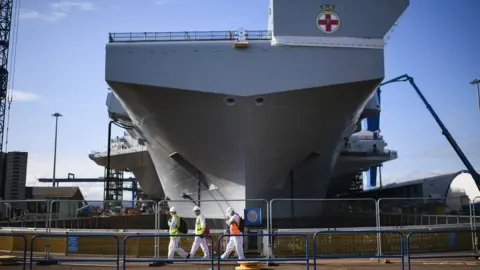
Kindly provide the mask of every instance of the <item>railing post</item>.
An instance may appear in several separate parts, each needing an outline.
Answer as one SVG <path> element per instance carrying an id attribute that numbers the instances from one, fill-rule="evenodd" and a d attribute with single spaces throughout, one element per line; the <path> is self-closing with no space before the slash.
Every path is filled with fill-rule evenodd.
<path id="1" fill-rule="evenodd" d="M 380 208 L 380 204 L 381 198 L 377 200 L 375 200 L 375 205 L 376 209 L 375 210 L 376 214 L 377 230 L 377 256 L 382 256 L 382 246 L 381 227 L 382 227 L 381 223 Z"/>
<path id="2" fill-rule="evenodd" d="M 51 228 L 50 230 L 51 223 L 51 219 L 53 215 L 52 212 L 52 205 L 53 199 L 52 201 L 46 200 L 47 214 L 47 216 L 45 224 L 45 229 L 46 235 L 50 236 L 51 234 Z M 45 258 L 48 259 L 50 258 L 50 237 L 48 237 L 45 242 Z"/>
<path id="3" fill-rule="evenodd" d="M 160 212 L 158 203 L 155 203 L 155 209 L 154 207 L 155 217 L 155 225 L 154 234 L 160 234 Z M 154 258 L 156 261 L 159 257 L 159 241 L 158 237 L 155 237 L 154 240 Z"/>
<path id="4" fill-rule="evenodd" d="M 273 203 L 275 200 L 276 199 L 272 199 L 269 203 L 269 209 L 270 213 L 269 216 L 270 220 L 269 223 L 270 229 L 268 239 L 269 237 L 269 256 L 272 257 L 273 257 L 274 251 L 274 240 L 273 236 L 274 232 L 273 225 Z"/>
<path id="5" fill-rule="evenodd" d="M 471 202 L 469 205 L 470 227 L 472 231 L 471 235 L 472 241 L 472 250 L 475 255 L 478 251 L 477 242 L 476 226 L 475 215 L 476 215 L 475 210 L 475 199 L 477 198 L 474 198 L 473 202 L 473 206 Z"/>

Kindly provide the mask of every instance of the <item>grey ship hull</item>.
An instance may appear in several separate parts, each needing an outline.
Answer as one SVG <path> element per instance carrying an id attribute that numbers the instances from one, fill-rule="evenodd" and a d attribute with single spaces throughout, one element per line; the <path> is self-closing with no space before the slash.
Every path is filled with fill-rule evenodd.
<path id="1" fill-rule="evenodd" d="M 184 81 L 178 77 L 177 85 L 187 84 L 191 81 L 204 82 L 218 82 L 218 89 L 238 89 L 228 95 L 203 91 L 191 91 L 192 85 L 181 89 L 165 86 L 148 80 L 153 74 L 147 76 L 148 69 L 136 70 L 131 58 L 117 58 L 130 62 L 116 64 L 124 67 L 119 77 L 113 76 L 108 82 L 147 141 L 150 153 L 166 195 L 172 200 L 181 200 L 187 203 L 171 204 L 183 210 L 183 205 L 190 211 L 194 204 L 179 195 L 183 193 L 196 193 L 198 180 L 169 157 L 176 151 L 207 176 L 209 187 L 212 183 L 219 189 L 209 190 L 204 186 L 200 196 L 202 200 L 248 199 L 257 198 L 323 198 L 344 137 L 349 135 L 357 121 L 367 101 L 383 78 L 383 51 L 340 48 L 303 48 L 271 47 L 266 41 L 250 44 L 251 53 L 232 50 L 230 42 L 213 43 L 195 44 L 197 48 L 206 50 L 204 57 L 209 57 L 208 51 L 214 48 L 223 48 L 232 59 L 218 56 L 204 79 L 197 78 Z M 206 213 L 222 214 L 228 205 L 241 210 L 246 205 L 239 203 L 221 203 L 201 204 Z M 163 55 L 165 51 L 182 48 L 181 44 L 150 43 L 142 45 Z M 107 54 L 121 54 L 138 48 L 137 44 L 111 44 Z M 314 59 L 328 59 L 338 57 L 335 65 L 328 67 L 316 66 Z M 207 69 L 200 59 L 191 59 L 191 71 Z M 237 79 L 235 75 L 245 73 L 251 67 L 250 75 L 258 77 L 246 81 Z M 169 61 L 168 67 L 173 74 L 183 74 L 180 65 L 177 70 Z M 275 82 L 276 89 L 267 94 L 264 87 Z M 186 54 L 195 55 L 190 46 L 182 46 Z M 224 100 L 229 97 L 235 98 L 235 105 L 231 106 Z M 259 96 L 265 99 L 262 105 L 256 105 L 255 100 Z M 230 76 L 221 72 L 220 67 L 228 67 Z M 352 71 L 349 79 L 343 72 L 349 67 Z M 155 69 L 159 70 L 165 64 L 158 60 Z M 219 80 L 214 74 L 225 74 L 226 78 Z M 290 90 L 294 83 L 303 90 Z M 144 84 L 134 83 L 140 75 Z M 299 69 L 306 71 L 302 76 L 297 75 Z M 231 86 L 222 86 L 222 82 L 231 82 Z M 251 96 L 239 96 L 250 90 Z M 343 74 L 337 78 L 330 74 Z M 269 53 L 260 52 L 265 47 Z M 233 65 L 237 61 L 245 62 Z M 293 180 L 289 179 L 293 171 Z"/>
<path id="2" fill-rule="evenodd" d="M 244 207 L 262 207 L 264 215 L 268 209 L 260 203 L 221 202 L 228 199 L 324 198 L 344 139 L 352 133 L 366 103 L 384 76 L 384 64 L 383 49 L 294 46 L 272 46 L 270 41 L 250 41 L 247 49 L 232 48 L 232 41 L 211 41 L 110 42 L 106 50 L 106 80 L 147 142 L 149 152 L 166 195 L 171 200 L 168 205 L 177 207 L 182 215 L 188 216 L 197 198 L 197 178 L 170 156 L 176 152 L 201 172 L 200 200 L 218 200 L 213 203 L 202 203 L 203 212 L 209 217 L 221 217 L 229 205 L 241 212 Z M 370 0 L 360 5 L 358 1 L 339 0 L 331 2 L 339 5 L 338 14 L 345 19 L 342 29 L 328 37 L 364 37 L 381 39 L 408 5 L 408 0 L 388 1 Z M 299 1 L 271 0 L 270 27 L 274 37 L 284 37 L 301 35 L 314 37 L 323 36 L 315 24 L 319 2 L 312 0 Z M 274 206 L 275 218 L 290 217 L 294 212 L 297 217 L 318 216 L 322 204 L 310 205 L 279 203 Z M 375 14 L 382 14 L 381 18 L 373 18 Z M 294 7 L 297 12 L 290 12 Z"/>

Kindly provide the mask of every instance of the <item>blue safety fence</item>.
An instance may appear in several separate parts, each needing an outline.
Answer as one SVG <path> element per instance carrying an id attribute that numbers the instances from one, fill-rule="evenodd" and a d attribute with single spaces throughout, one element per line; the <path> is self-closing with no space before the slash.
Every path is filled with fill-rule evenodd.
<path id="1" fill-rule="evenodd" d="M 335 259 L 358 258 L 400 258 L 401 260 L 402 270 L 404 269 L 404 259 L 405 255 L 404 248 L 404 238 L 403 234 L 399 231 L 385 230 L 354 230 L 346 231 L 340 230 L 342 231 L 319 231 L 314 234 L 313 241 L 313 252 L 314 266 L 314 270 L 316 270 L 318 258 L 325 259 Z M 398 234 L 400 242 L 400 254 L 385 254 L 383 255 L 378 252 L 375 254 L 339 254 L 317 255 L 317 239 L 318 235 L 341 234 L 368 234 L 366 233 L 383 234 Z"/>
<path id="2" fill-rule="evenodd" d="M 237 259 L 239 258 L 233 259 L 222 259 L 221 256 L 220 245 L 221 247 L 221 241 L 224 237 L 237 236 L 239 235 L 226 234 L 222 235 L 218 238 L 217 244 L 219 248 L 217 256 L 217 266 L 219 270 L 220 270 L 221 261 L 231 261 L 235 262 L 242 261 L 248 262 L 248 261 L 271 262 L 277 262 L 306 261 L 306 269 L 309 270 L 308 242 L 308 238 L 306 234 L 297 234 L 293 233 L 291 234 L 275 233 L 273 234 L 242 234 L 241 236 L 245 237 L 252 236 L 262 237 L 266 236 L 270 237 L 295 236 L 299 236 L 305 238 L 305 257 L 281 258 L 253 258 Z"/>
<path id="3" fill-rule="evenodd" d="M 422 254 L 412 256 L 411 241 L 412 236 L 416 235 L 427 234 L 450 234 L 454 233 L 456 234 L 463 233 L 467 233 L 471 234 L 477 232 L 474 230 L 443 230 L 439 231 L 433 230 L 434 231 L 430 230 L 426 231 L 420 231 L 410 232 L 407 236 L 407 248 L 406 246 L 407 254 L 407 263 L 409 270 L 411 266 L 411 259 L 424 259 L 447 258 L 464 258 L 477 257 L 480 255 L 473 249 L 471 254 L 454 254 L 442 253 L 442 251 L 422 252 Z M 436 253 L 438 254 L 431 254 Z"/>
<path id="4" fill-rule="evenodd" d="M 199 235 L 191 234 L 172 235 L 168 234 L 138 234 L 134 235 L 129 235 L 124 238 L 123 243 L 124 252 L 123 255 L 123 269 L 125 270 L 127 262 L 147 262 L 152 263 L 165 262 L 169 261 L 170 262 L 176 262 L 199 261 L 204 262 L 211 261 L 211 266 L 213 269 L 214 261 L 214 243 L 213 238 L 209 235 L 205 235 L 205 237 L 209 238 L 212 244 L 210 251 L 211 260 L 199 259 L 189 258 L 191 259 L 172 259 L 164 258 L 166 259 L 144 258 L 127 258 L 127 254 L 126 250 L 127 246 L 127 240 L 131 238 L 156 238 L 176 236 L 179 237 L 194 237 Z"/>
<path id="5" fill-rule="evenodd" d="M 0 261 L 11 261 L 22 262 L 23 264 L 23 269 L 26 269 L 27 261 L 27 240 L 25 235 L 24 234 L 6 233 L 0 233 L 0 237 L 6 237 L 4 236 L 15 237 L 19 237 L 23 239 L 24 246 L 23 253 L 23 258 L 2 259 Z"/>
<path id="6" fill-rule="evenodd" d="M 116 235 L 110 234 L 40 234 L 32 237 L 30 244 L 30 269 L 33 269 L 33 262 L 116 262 L 116 269 L 119 270 L 120 268 L 120 255 L 119 257 L 120 249 L 119 251 L 120 243 L 119 239 Z M 37 238 L 61 238 L 64 237 L 96 237 L 94 238 L 103 237 L 112 237 L 115 239 L 116 249 L 116 258 L 91 258 L 93 257 L 87 258 L 76 257 L 64 258 L 66 257 L 58 258 L 33 258 L 34 243 Z"/>

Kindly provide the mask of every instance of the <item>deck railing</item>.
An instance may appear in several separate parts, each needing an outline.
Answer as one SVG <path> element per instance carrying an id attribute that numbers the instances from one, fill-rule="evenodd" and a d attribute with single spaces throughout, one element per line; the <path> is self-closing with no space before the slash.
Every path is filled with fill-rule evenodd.
<path id="1" fill-rule="evenodd" d="M 233 40 L 237 40 L 239 36 L 237 31 L 187 31 L 183 32 L 139 32 L 117 33 L 109 33 L 109 42 L 131 42 L 154 41 L 212 41 Z M 271 40 L 271 32 L 267 30 L 251 30 L 246 32 L 246 40 Z"/>

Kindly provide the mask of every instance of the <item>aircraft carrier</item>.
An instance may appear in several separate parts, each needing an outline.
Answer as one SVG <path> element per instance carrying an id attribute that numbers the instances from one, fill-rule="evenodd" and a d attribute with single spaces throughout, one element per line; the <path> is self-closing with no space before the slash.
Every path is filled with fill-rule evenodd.
<path id="1" fill-rule="evenodd" d="M 352 182 L 361 175 L 362 180 L 361 187 L 375 187 L 377 180 L 375 174 L 378 166 L 385 162 L 398 158 L 397 152 L 386 148 L 387 143 L 379 133 L 379 119 L 381 111 L 379 95 L 379 90 L 367 104 L 361 116 L 362 121 L 358 127 L 360 131 L 354 133 L 350 136 L 341 152 L 328 188 L 327 197 L 332 197 L 349 191 L 352 187 Z M 129 171 L 133 173 L 143 188 L 148 191 L 148 198 L 157 201 L 165 199 L 166 197 L 152 161 L 143 140 L 134 129 L 126 128 L 122 137 L 121 135 L 111 139 L 111 149 L 110 168 L 117 171 Z M 132 126 L 130 118 L 113 93 L 109 91 L 106 102 L 109 118 L 128 127 Z M 93 151 L 89 156 L 97 165 L 108 167 L 107 162 L 108 151 Z"/>
<path id="2" fill-rule="evenodd" d="M 364 0 L 308 1 L 270 0 L 268 31 L 234 31 L 167 33 L 111 33 L 106 48 L 106 80 L 131 121 L 135 133 L 144 141 L 161 186 L 156 193 L 163 194 L 171 200 L 170 205 L 179 208 L 180 213 L 190 211 L 195 202 L 190 195 L 199 193 L 201 200 L 217 200 L 211 203 L 202 203 L 203 212 L 212 217 L 222 217 L 228 205 L 238 209 L 261 206 L 248 202 L 224 202 L 229 199 L 322 198 L 326 196 L 340 156 L 352 135 L 358 128 L 364 110 L 384 76 L 384 38 L 408 5 L 409 0 Z M 321 209 L 321 205 L 306 210 L 300 204 L 289 206 L 296 209 L 285 209 L 286 217 L 292 212 L 301 217 L 316 216 Z M 148 193 L 147 183 L 139 179 L 143 189 Z M 177 199 L 186 203 L 174 203 Z"/>

